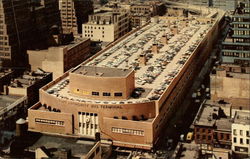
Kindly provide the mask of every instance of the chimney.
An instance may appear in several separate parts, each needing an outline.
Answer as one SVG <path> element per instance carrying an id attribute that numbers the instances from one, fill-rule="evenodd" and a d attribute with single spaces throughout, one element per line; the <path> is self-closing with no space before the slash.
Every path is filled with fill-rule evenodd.
<path id="1" fill-rule="evenodd" d="M 178 26 L 174 27 L 171 29 L 174 35 L 178 34 L 178 27 L 176 27 Z"/>
<path id="2" fill-rule="evenodd" d="M 154 53 L 158 53 L 158 44 L 155 44 L 155 42 L 152 46 L 152 52 Z"/>
<path id="3" fill-rule="evenodd" d="M 163 35 L 161 38 L 162 45 L 163 43 L 164 45 L 168 43 L 168 40 L 166 35 Z"/>
<path id="4" fill-rule="evenodd" d="M 146 59 L 145 52 L 144 54 L 140 54 L 139 61 L 140 65 L 146 65 L 146 61 L 147 63 Z"/>

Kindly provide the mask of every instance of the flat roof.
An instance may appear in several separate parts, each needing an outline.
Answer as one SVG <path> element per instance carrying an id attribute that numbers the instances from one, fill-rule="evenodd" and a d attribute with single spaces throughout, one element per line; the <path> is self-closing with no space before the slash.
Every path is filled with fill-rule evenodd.
<path id="1" fill-rule="evenodd" d="M 234 119 L 234 123 L 239 124 L 241 124 L 250 125 L 250 112 L 236 111 L 236 113 Z"/>
<path id="2" fill-rule="evenodd" d="M 73 157 L 77 157 L 85 155 L 92 149 L 95 144 L 95 142 L 93 141 L 88 141 L 78 140 L 77 138 L 73 138 L 58 136 L 46 135 L 42 135 L 34 144 L 28 147 L 29 150 L 34 151 L 38 148 L 42 147 L 43 146 L 47 149 L 66 149 L 70 149 Z"/>
<path id="3" fill-rule="evenodd" d="M 219 118 L 221 119 L 217 119 L 216 122 L 217 129 L 215 130 L 217 130 L 231 131 L 231 129 L 232 122 L 231 118 Z"/>
<path id="4" fill-rule="evenodd" d="M 24 96 L 10 95 L 0 95 L 0 110 L 3 109 L 12 104 L 19 99 L 23 97 Z"/>
<path id="5" fill-rule="evenodd" d="M 195 18 L 188 20 L 188 26 L 183 26 L 180 19 L 172 20 L 168 24 L 166 19 L 161 19 L 160 17 L 159 22 L 152 22 L 118 42 L 113 46 L 99 53 L 91 60 L 80 65 L 107 68 L 129 69 L 135 70 L 135 85 L 151 91 L 137 99 L 131 98 L 121 101 L 130 103 L 137 102 L 141 103 L 160 99 L 161 95 L 166 91 L 181 71 L 186 63 L 192 55 L 194 51 L 212 26 L 211 24 L 200 24 Z M 80 98 L 73 95 L 69 92 L 68 83 L 70 82 L 68 77 L 65 77 L 46 90 L 48 92 L 54 92 L 51 94 L 60 98 L 70 99 L 74 101 L 95 103 L 96 102 L 108 104 L 118 104 L 119 101 L 100 101 L 97 99 Z M 139 58 L 141 54 L 145 54 L 147 59 L 146 65 L 140 65 Z M 151 48 L 153 44 L 157 44 L 159 49 L 158 53 L 151 52 Z M 170 29 L 171 28 L 178 27 L 180 33 L 174 35 Z M 163 44 L 160 39 L 164 36 L 167 36 L 168 40 L 168 44 Z"/>
<path id="6" fill-rule="evenodd" d="M 215 126 L 216 120 L 218 119 L 213 118 L 213 114 L 216 114 L 218 117 L 219 111 L 219 107 L 205 104 L 203 104 L 200 109 L 196 116 L 196 118 L 194 124 L 194 125 L 205 126 L 211 127 Z"/>
<path id="7" fill-rule="evenodd" d="M 11 87 L 15 87 L 26 88 L 34 84 L 50 74 L 51 74 L 50 72 L 46 72 L 40 69 L 35 70 L 37 71 L 27 72 L 26 72 L 22 75 L 18 77 L 14 78 L 14 81 L 11 81 L 10 86 Z"/>
<path id="8" fill-rule="evenodd" d="M 107 68 L 101 67 L 85 66 L 81 66 L 79 67 L 78 67 L 72 71 L 72 73 L 79 74 L 87 76 L 105 77 L 125 77 L 129 75 L 133 70 L 131 69 L 123 69 Z"/>
<path id="9" fill-rule="evenodd" d="M 8 70 L 1 70 L 0 73 L 0 79 L 5 76 L 9 75 L 14 71 Z"/>

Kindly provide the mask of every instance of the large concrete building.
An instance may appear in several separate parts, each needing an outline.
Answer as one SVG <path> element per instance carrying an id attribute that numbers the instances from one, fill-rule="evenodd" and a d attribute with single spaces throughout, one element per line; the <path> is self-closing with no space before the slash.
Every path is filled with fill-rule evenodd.
<path id="1" fill-rule="evenodd" d="M 76 66 L 82 62 L 90 56 L 90 40 L 85 38 L 77 38 L 69 44 L 50 47 L 48 49 L 40 50 L 28 50 L 29 63 L 31 67 L 31 70 L 35 70 L 39 68 L 40 68 L 45 71 L 52 72 L 53 74 L 53 79 L 55 79 L 62 75 L 63 73 L 72 68 Z"/>
<path id="2" fill-rule="evenodd" d="M 63 33 L 67 34 L 68 33 L 73 33 L 74 35 L 81 34 L 82 32 L 82 24 L 88 21 L 88 15 L 93 13 L 93 4 L 91 0 L 59 0 L 59 6 L 61 14 L 61 19 L 62 23 Z"/>
<path id="3" fill-rule="evenodd" d="M 99 12 L 89 16 L 89 20 L 88 23 L 82 25 L 83 29 L 82 37 L 89 38 L 93 41 L 97 41 L 112 42 L 129 32 L 129 20 L 128 13 L 116 13 L 105 11 L 101 11 Z"/>
<path id="4" fill-rule="evenodd" d="M 86 138 L 94 138 L 96 133 L 100 133 L 102 139 L 107 140 L 112 140 L 113 145 L 136 148 L 149 149 L 153 148 L 159 141 L 164 126 L 174 113 L 183 99 L 186 93 L 192 84 L 192 81 L 199 72 L 210 53 L 223 21 L 224 12 L 218 12 L 214 11 L 206 17 L 208 23 L 199 23 L 195 16 L 190 19 L 183 18 L 163 17 L 159 19 L 154 19 L 151 23 L 140 29 L 134 31 L 117 41 L 113 43 L 93 57 L 71 70 L 47 85 L 40 90 L 40 102 L 34 105 L 28 110 L 29 130 L 33 131 L 67 135 Z"/>
<path id="5" fill-rule="evenodd" d="M 248 67 L 242 67 L 234 65 L 222 65 L 221 67 L 216 69 L 216 71 L 212 72 L 210 75 L 211 98 L 211 100 L 216 101 L 222 101 L 223 99 L 224 102 L 231 103 L 233 108 L 249 110 L 250 108 L 250 101 L 249 103 L 250 95 L 250 68 Z"/>

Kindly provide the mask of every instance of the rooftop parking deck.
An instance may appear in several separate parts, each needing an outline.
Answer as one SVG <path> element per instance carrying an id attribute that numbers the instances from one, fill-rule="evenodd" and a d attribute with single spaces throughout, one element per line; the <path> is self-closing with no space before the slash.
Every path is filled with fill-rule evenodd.
<path id="1" fill-rule="evenodd" d="M 120 101 L 120 103 L 140 103 L 147 102 L 151 100 L 158 100 L 161 96 L 168 88 L 175 79 L 204 37 L 212 26 L 210 23 L 200 23 L 194 18 L 186 21 L 186 25 L 182 25 L 184 21 L 180 20 L 168 20 L 161 19 L 158 23 L 152 22 L 136 32 L 128 36 L 123 40 L 122 40 L 112 47 L 111 47 L 92 60 L 84 64 L 86 66 L 90 66 L 125 69 L 135 69 L 135 86 L 146 90 L 140 97 L 136 99 L 132 97 L 125 101 Z M 111 104 L 119 104 L 119 101 L 98 101 L 74 96 L 69 92 L 68 83 L 70 82 L 68 76 L 47 90 L 47 92 L 55 96 L 81 102 L 85 102 Z M 142 54 L 145 55 L 147 61 L 145 65 L 140 64 L 140 60 L 139 59 Z M 158 53 L 154 53 L 152 50 L 152 45 L 157 45 L 158 49 Z M 167 36 L 167 44 L 164 44 L 161 39 L 163 36 Z M 178 34 L 173 34 L 173 28 L 178 28 Z"/>

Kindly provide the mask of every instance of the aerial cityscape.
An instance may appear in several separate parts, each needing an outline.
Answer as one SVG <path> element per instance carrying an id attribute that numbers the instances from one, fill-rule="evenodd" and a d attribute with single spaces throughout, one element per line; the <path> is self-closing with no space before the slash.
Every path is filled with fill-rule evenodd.
<path id="1" fill-rule="evenodd" d="M 0 0 L 0 159 L 250 159 L 250 0 Z"/>

